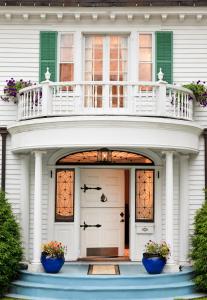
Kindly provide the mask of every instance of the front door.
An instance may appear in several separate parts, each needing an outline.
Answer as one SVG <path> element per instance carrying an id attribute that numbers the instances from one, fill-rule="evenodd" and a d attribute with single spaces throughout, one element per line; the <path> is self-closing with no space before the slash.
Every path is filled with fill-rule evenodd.
<path id="1" fill-rule="evenodd" d="M 80 226 L 81 234 L 81 257 L 92 256 L 124 256 L 124 230 L 125 226 L 124 219 L 124 210 L 125 204 L 124 193 L 125 183 L 124 170 L 118 169 L 82 169 L 80 174 L 81 180 L 81 228 Z"/>

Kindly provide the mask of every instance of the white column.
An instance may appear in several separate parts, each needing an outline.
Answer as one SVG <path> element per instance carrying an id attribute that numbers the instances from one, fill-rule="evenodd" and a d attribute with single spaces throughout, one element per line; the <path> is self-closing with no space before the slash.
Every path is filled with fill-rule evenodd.
<path id="1" fill-rule="evenodd" d="M 27 262 L 29 258 L 28 251 L 29 253 L 29 201 L 30 197 L 29 196 L 30 184 L 29 177 L 30 179 L 29 172 L 29 163 L 30 159 L 29 155 L 21 155 L 21 220 L 22 234 L 22 238 L 24 249 L 24 257 Z"/>
<path id="2" fill-rule="evenodd" d="M 135 173 L 135 167 L 132 167 L 130 170 L 130 220 L 129 218 L 130 224 L 130 258 L 132 261 L 136 261 L 137 260 L 137 256 L 136 239 L 136 227 L 135 218 L 135 186 L 136 182 Z"/>
<path id="3" fill-rule="evenodd" d="M 169 263 L 173 263 L 174 262 L 173 255 L 173 209 L 173 152 L 171 151 L 167 151 L 169 152 L 165 152 L 166 158 L 166 202 L 165 200 L 166 206 L 165 205 L 166 211 L 166 235 L 165 239 L 171 250 L 171 255 L 168 261 Z"/>
<path id="4" fill-rule="evenodd" d="M 188 229 L 189 221 L 188 217 L 189 213 L 188 208 L 188 176 L 189 160 L 189 156 L 187 155 L 181 155 L 180 158 L 180 224 L 179 229 L 180 227 L 179 236 L 179 261 L 181 265 L 186 264 L 188 260 L 188 248 L 189 238 Z"/>
<path id="5" fill-rule="evenodd" d="M 34 210 L 33 237 L 33 259 L 31 263 L 36 264 L 40 263 L 41 247 L 42 239 L 42 212 L 41 214 L 42 208 L 42 158 L 43 152 L 39 151 L 34 151 L 35 157 L 35 172 L 34 193 Z"/>

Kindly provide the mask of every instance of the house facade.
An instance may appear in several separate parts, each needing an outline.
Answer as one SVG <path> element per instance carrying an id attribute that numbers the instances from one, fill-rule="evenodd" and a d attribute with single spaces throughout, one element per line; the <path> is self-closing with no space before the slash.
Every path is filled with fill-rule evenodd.
<path id="1" fill-rule="evenodd" d="M 0 99 L 1 169 L 1 184 L 22 227 L 22 236 L 25 252 L 25 260 L 35 266 L 40 262 L 41 244 L 50 240 L 62 241 L 67 247 L 66 261 L 75 261 L 81 258 L 125 256 L 132 261 L 140 261 L 146 244 L 149 240 L 160 241 L 164 240 L 170 245 L 171 255 L 168 263 L 173 266 L 190 263 L 188 256 L 195 212 L 204 202 L 205 174 L 205 128 L 207 124 L 207 109 L 192 99 L 192 92 L 181 86 L 187 82 L 207 79 L 207 28 L 204 3 L 197 1 L 197 7 L 190 1 L 184 1 L 178 6 L 176 1 L 167 1 L 167 7 L 158 1 L 144 2 L 139 5 L 135 3 L 107 3 L 100 7 L 98 3 L 79 4 L 65 1 L 65 5 L 42 2 L 27 1 L 26 5 L 8 1 L 8 5 L 2 6 L 0 12 L 0 79 L 2 94 L 5 81 L 11 78 L 32 81 L 32 85 L 20 91 L 17 103 Z"/>

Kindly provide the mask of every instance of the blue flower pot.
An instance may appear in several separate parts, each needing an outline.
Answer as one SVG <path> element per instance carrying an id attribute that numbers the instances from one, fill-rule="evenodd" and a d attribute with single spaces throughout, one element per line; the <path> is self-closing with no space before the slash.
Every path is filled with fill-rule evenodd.
<path id="1" fill-rule="evenodd" d="M 50 273 L 58 273 L 62 267 L 65 261 L 64 257 L 59 258 L 55 258 L 49 257 L 45 255 L 42 254 L 41 257 L 41 262 L 43 267 L 45 271 L 45 272 Z"/>
<path id="2" fill-rule="evenodd" d="M 151 256 L 153 257 L 143 257 L 142 262 L 146 270 L 149 274 L 160 274 L 162 271 L 166 263 L 166 259 L 161 257 L 153 256 L 155 257 Z"/>

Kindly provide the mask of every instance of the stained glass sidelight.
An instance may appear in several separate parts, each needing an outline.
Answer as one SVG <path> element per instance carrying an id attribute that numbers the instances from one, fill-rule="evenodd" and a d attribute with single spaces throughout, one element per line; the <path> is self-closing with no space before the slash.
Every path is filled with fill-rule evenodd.
<path id="1" fill-rule="evenodd" d="M 71 170 L 56 170 L 56 196 L 55 217 L 55 221 L 58 222 L 70 222 L 74 221 L 74 170 L 69 169 Z"/>
<path id="2" fill-rule="evenodd" d="M 154 170 L 136 170 L 136 222 L 153 222 L 154 218 Z"/>

